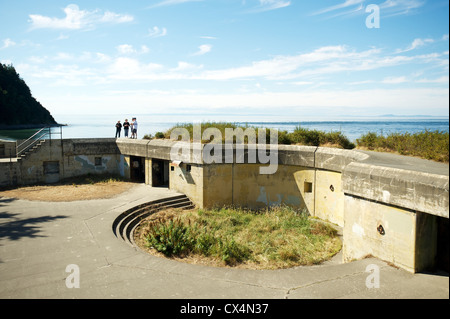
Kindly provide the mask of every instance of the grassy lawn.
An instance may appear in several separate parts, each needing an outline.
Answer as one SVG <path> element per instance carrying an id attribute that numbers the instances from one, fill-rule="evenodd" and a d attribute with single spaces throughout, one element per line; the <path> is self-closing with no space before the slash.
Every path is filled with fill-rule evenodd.
<path id="1" fill-rule="evenodd" d="M 275 207 L 256 212 L 249 210 L 225 208 L 212 210 L 181 211 L 171 215 L 160 215 L 156 214 L 142 224 L 137 232 L 137 242 L 140 246 L 160 255 L 177 259 L 216 266 L 229 266 L 256 269 L 278 269 L 304 265 L 319 264 L 329 259 L 341 250 L 342 244 L 334 228 L 319 221 L 310 218 L 307 214 L 296 211 L 288 207 Z"/>

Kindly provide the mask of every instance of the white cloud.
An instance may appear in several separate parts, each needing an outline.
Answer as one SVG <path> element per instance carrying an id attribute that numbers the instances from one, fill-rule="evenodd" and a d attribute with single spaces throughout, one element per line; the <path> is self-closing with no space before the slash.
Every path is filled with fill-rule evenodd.
<path id="1" fill-rule="evenodd" d="M 290 6 L 291 5 L 291 1 L 277 0 L 259 0 L 260 4 L 260 11 L 267 11 L 274 10 Z"/>
<path id="2" fill-rule="evenodd" d="M 119 53 L 120 54 L 124 55 L 135 54 L 144 54 L 149 52 L 150 51 L 148 47 L 144 45 L 142 45 L 140 50 L 135 49 L 132 45 L 127 44 L 123 44 L 116 47 L 116 48 Z"/>
<path id="3" fill-rule="evenodd" d="M 134 19 L 132 16 L 128 15 L 119 14 L 112 12 L 108 11 L 104 13 L 105 14 L 101 17 L 100 21 L 104 23 L 124 23 L 133 21 Z"/>
<path id="4" fill-rule="evenodd" d="M 435 41 L 432 39 L 423 39 L 417 38 L 405 49 L 400 49 L 396 50 L 396 53 L 401 53 L 411 51 L 420 47 L 424 46 L 429 43 L 433 43 Z"/>
<path id="5" fill-rule="evenodd" d="M 426 83 L 443 84 L 447 84 L 448 86 L 449 80 L 449 76 L 441 76 L 441 77 L 434 79 L 422 79 L 415 82 L 420 83 Z"/>
<path id="6" fill-rule="evenodd" d="M 382 10 L 384 17 L 387 17 L 407 14 L 412 12 L 413 10 L 421 7 L 425 4 L 426 0 L 387 0 L 380 5 L 380 10 Z"/>
<path id="7" fill-rule="evenodd" d="M 209 36 L 200 36 L 199 38 L 207 39 L 212 40 L 217 40 L 218 38 L 217 37 Z"/>
<path id="8" fill-rule="evenodd" d="M 8 38 L 3 41 L 3 45 L 0 49 L 5 49 L 16 45 L 16 43 L 10 39 Z"/>
<path id="9" fill-rule="evenodd" d="M 186 71 L 191 70 L 189 71 L 196 70 L 203 68 L 203 65 L 199 66 L 189 63 L 183 61 L 179 61 L 181 62 L 178 62 L 178 66 L 177 67 L 172 69 L 171 71 L 174 72 Z"/>
<path id="10" fill-rule="evenodd" d="M 93 28 L 96 25 L 102 23 L 119 23 L 130 22 L 135 19 L 130 15 L 118 14 L 108 11 L 102 14 L 97 10 L 92 11 L 80 10 L 78 6 L 74 4 L 66 6 L 63 10 L 66 15 L 64 18 L 58 18 L 50 17 L 34 14 L 29 15 L 31 25 L 31 29 L 43 29 L 41 28 L 76 30 Z"/>
<path id="11" fill-rule="evenodd" d="M 157 72 L 162 70 L 163 66 L 159 64 L 153 63 L 144 64 L 136 59 L 125 57 L 120 57 L 115 59 L 112 64 L 108 67 L 106 76 L 108 79 L 119 80 L 142 80 L 146 79 L 148 80 L 157 79 Z"/>
<path id="12" fill-rule="evenodd" d="M 162 37 L 167 35 L 167 29 L 165 28 L 160 29 L 159 27 L 155 26 L 153 28 L 149 30 L 148 37 L 154 37 L 152 38 L 158 37 Z"/>
<path id="13" fill-rule="evenodd" d="M 382 82 L 382 83 L 387 84 L 399 84 L 403 83 L 408 82 L 408 81 L 405 76 L 401 76 L 399 77 L 391 77 L 385 78 Z"/>
<path id="14" fill-rule="evenodd" d="M 332 18 L 340 16 L 352 16 L 357 15 L 366 14 L 364 9 L 366 2 L 365 0 L 346 0 L 339 4 L 327 7 L 312 13 L 312 15 L 328 15 L 328 18 Z M 425 4 L 425 0 L 387 0 L 377 5 L 382 13 L 384 18 L 395 16 L 408 14 L 421 7 Z"/>
<path id="15" fill-rule="evenodd" d="M 345 2 L 332 6 L 325 8 L 313 13 L 313 15 L 319 15 L 330 12 L 346 8 L 352 6 L 357 6 L 359 7 L 365 1 L 363 0 L 346 0 Z"/>
<path id="16" fill-rule="evenodd" d="M 291 5 L 291 1 L 283 0 L 258 0 L 259 4 L 246 12 L 251 13 L 256 13 L 268 11 L 275 10 L 287 7 Z M 245 0 L 244 3 L 242 4 L 245 4 Z"/>
<path id="17" fill-rule="evenodd" d="M 120 54 L 127 54 L 134 53 L 135 51 L 132 45 L 125 44 L 117 46 L 117 50 L 118 50 Z"/>
<path id="18" fill-rule="evenodd" d="M 360 52 L 356 52 L 350 51 L 346 46 L 327 46 L 314 50 L 313 52 L 290 56 L 277 56 L 269 60 L 263 60 L 254 62 L 250 65 L 241 67 L 218 70 L 206 71 L 201 75 L 203 79 L 216 80 L 223 80 L 240 79 L 258 77 L 264 77 L 268 79 L 286 79 L 319 74 L 328 74 L 341 71 L 345 71 L 361 69 L 367 69 L 379 67 L 381 61 L 373 61 L 373 57 L 380 51 L 376 49 Z M 384 64 L 391 64 L 395 62 L 385 61 Z"/>
<path id="19" fill-rule="evenodd" d="M 197 56 L 203 55 L 210 52 L 212 49 L 212 45 L 206 44 L 204 45 L 199 46 L 199 50 L 195 53 L 192 55 Z"/>
<path id="20" fill-rule="evenodd" d="M 153 8 L 167 6 L 176 5 L 191 2 L 200 2 L 205 0 L 164 0 L 156 4 L 149 7 L 149 8 Z"/>

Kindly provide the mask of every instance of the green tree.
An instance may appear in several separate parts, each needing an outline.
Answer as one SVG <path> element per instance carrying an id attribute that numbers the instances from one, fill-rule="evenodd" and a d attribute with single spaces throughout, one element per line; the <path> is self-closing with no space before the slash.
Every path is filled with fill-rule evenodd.
<path id="1" fill-rule="evenodd" d="M 0 124 L 5 125 L 36 125 L 34 124 L 44 125 L 57 124 L 50 112 L 46 109 L 33 97 L 29 88 L 23 79 L 21 78 L 12 65 L 5 65 L 0 63 Z"/>

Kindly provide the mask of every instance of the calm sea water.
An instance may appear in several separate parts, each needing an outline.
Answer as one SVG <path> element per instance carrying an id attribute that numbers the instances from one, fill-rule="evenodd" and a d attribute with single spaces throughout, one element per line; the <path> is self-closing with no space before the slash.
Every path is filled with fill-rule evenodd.
<path id="1" fill-rule="evenodd" d="M 449 118 L 438 118 L 414 117 L 410 118 L 402 117 L 360 117 L 332 119 L 321 119 L 315 118 L 297 119 L 272 116 L 251 116 L 219 115 L 198 117 L 198 115 L 141 115 L 132 115 L 137 117 L 139 126 L 138 133 L 138 139 L 147 134 L 153 135 L 157 132 L 164 132 L 180 123 L 200 123 L 206 121 L 213 121 L 218 122 L 225 121 L 240 124 L 247 124 L 258 127 L 274 128 L 291 132 L 299 125 L 304 128 L 321 130 L 327 132 L 340 131 L 353 142 L 367 132 L 375 132 L 385 134 L 397 132 L 402 133 L 408 132 L 413 133 L 427 130 L 449 132 Z M 115 136 L 115 125 L 119 119 L 122 123 L 127 117 L 131 123 L 132 116 L 111 114 L 107 115 L 91 115 L 87 116 L 75 115 L 54 115 L 55 120 L 61 124 L 67 124 L 62 130 L 63 138 L 106 138 Z M 0 135 L 7 137 L 3 130 Z"/>

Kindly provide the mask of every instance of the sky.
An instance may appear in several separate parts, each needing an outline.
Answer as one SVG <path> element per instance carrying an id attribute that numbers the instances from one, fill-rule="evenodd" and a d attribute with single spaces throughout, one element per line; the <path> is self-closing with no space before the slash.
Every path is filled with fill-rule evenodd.
<path id="1" fill-rule="evenodd" d="M 136 114 L 203 115 L 207 114 L 284 116 L 290 118 L 344 116 L 376 116 L 385 114 L 449 116 L 449 0 L 179 0 L 87 1 L 81 0 L 59 1 L 0 0 L 0 63 L 13 65 L 30 88 L 34 97 L 53 114 L 117 114 L 126 112 Z"/>

